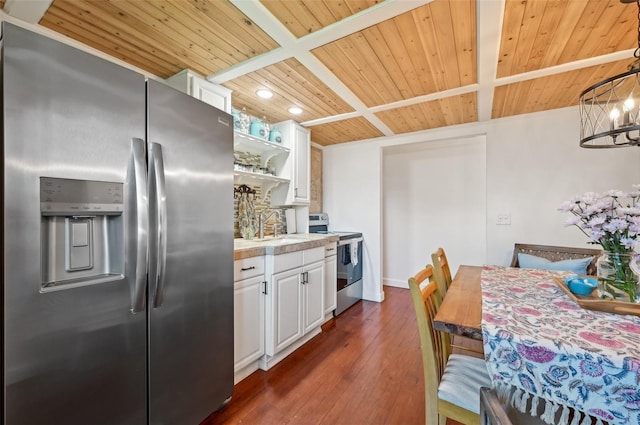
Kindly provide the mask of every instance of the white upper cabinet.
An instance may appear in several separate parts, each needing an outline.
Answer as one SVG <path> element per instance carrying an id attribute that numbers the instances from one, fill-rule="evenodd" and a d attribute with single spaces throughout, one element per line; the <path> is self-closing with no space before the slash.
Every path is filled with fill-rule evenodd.
<path id="1" fill-rule="evenodd" d="M 272 128 L 277 128 L 282 134 L 283 143 L 290 149 L 290 153 L 282 165 L 283 172 L 282 176 L 290 180 L 289 184 L 283 184 L 272 190 L 272 205 L 309 205 L 310 201 L 310 131 L 292 120 L 288 120 L 280 123 L 274 124 Z"/>
<path id="2" fill-rule="evenodd" d="M 295 154 L 293 186 L 294 190 L 293 199 L 294 204 L 303 204 L 308 205 L 310 202 L 310 130 L 296 124 L 293 130 L 294 134 L 293 141 L 295 144 Z"/>
<path id="3" fill-rule="evenodd" d="M 208 81 L 203 77 L 190 70 L 186 69 L 165 80 L 165 83 L 202 101 L 228 113 L 231 113 L 231 95 L 232 91 L 224 87 L 212 83 Z"/>

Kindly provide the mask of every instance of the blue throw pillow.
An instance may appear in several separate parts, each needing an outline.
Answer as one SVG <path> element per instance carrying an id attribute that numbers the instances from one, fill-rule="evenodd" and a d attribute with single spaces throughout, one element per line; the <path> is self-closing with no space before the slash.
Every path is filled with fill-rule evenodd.
<path id="1" fill-rule="evenodd" d="M 518 263 L 520 268 L 540 269 L 562 271 L 569 271 L 578 274 L 585 275 L 587 267 L 593 259 L 593 257 L 591 257 L 553 262 L 547 259 L 523 253 L 518 253 Z"/>

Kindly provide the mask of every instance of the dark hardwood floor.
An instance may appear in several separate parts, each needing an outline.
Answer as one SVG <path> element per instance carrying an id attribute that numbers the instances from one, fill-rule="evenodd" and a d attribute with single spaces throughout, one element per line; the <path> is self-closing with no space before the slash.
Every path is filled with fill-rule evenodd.
<path id="1" fill-rule="evenodd" d="M 326 325 L 323 332 L 268 371 L 257 371 L 236 385 L 232 400 L 224 409 L 211 415 L 202 425 L 225 424 L 409 424 L 424 424 L 423 377 L 418 331 L 409 290 L 385 286 L 385 301 L 381 303 L 361 301 Z"/>

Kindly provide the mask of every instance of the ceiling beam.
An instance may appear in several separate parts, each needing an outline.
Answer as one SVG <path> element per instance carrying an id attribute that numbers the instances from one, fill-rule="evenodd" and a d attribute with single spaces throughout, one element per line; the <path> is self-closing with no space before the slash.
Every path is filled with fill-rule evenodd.
<path id="1" fill-rule="evenodd" d="M 491 119 L 495 81 L 496 76 L 504 14 L 505 4 L 505 0 L 478 0 L 477 5 L 476 19 L 477 25 L 477 63 L 478 93 L 477 97 L 478 121 L 487 121 Z"/>
<path id="2" fill-rule="evenodd" d="M 360 117 L 361 113 L 357 111 L 353 111 L 355 112 L 350 112 L 321 118 L 307 121 L 300 123 L 301 125 L 306 127 L 324 124 L 354 118 Z"/>
<path id="3" fill-rule="evenodd" d="M 229 0 L 282 47 L 206 77 L 209 81 L 219 84 L 282 61 L 294 57 L 333 91 L 337 93 L 356 111 L 350 115 L 364 117 L 386 136 L 394 134 L 388 126 L 383 122 L 341 81 L 318 59 L 310 52 L 315 48 L 335 41 L 348 35 L 397 16 L 429 3 L 434 0 L 387 0 L 383 2 L 298 39 L 258 0 Z M 340 117 L 345 118 L 344 114 Z"/>
<path id="4" fill-rule="evenodd" d="M 458 87 L 446 90 L 419 96 L 390 103 L 369 108 L 369 111 L 373 112 L 377 112 L 404 107 L 412 105 L 446 98 L 475 92 L 479 90 L 479 84 L 471 84 L 466 86 Z"/>
<path id="5" fill-rule="evenodd" d="M 318 47 L 335 41 L 348 35 L 402 14 L 428 3 L 434 0 L 387 0 L 298 39 L 258 0 L 230 0 L 236 7 L 278 43 L 281 47 L 238 64 L 207 76 L 208 80 L 214 83 L 220 84 L 225 82 L 293 57 L 304 54 Z"/>
<path id="6" fill-rule="evenodd" d="M 6 0 L 3 9 L 6 13 L 16 18 L 31 24 L 37 24 L 50 6 L 53 0 Z"/>
<path id="7" fill-rule="evenodd" d="M 364 10 L 325 27 L 318 31 L 306 35 L 300 38 L 297 42 L 301 47 L 307 50 L 312 50 L 316 48 L 332 42 L 387 20 L 391 19 L 432 2 L 433 0 L 387 0 Z"/>
<path id="8" fill-rule="evenodd" d="M 499 86 L 503 85 L 516 83 L 532 79 L 541 78 L 565 72 L 568 72 L 626 59 L 631 63 L 635 60 L 634 53 L 636 49 L 629 49 L 600 56 L 578 60 L 550 67 L 527 72 L 500 78 L 495 80 L 495 86 Z"/>
<path id="9" fill-rule="evenodd" d="M 494 92 L 495 87 L 570 71 L 632 57 L 633 49 L 568 63 L 502 78 L 497 78 L 497 68 L 506 0 L 478 0 L 477 5 L 477 83 L 373 107 L 368 107 L 333 74 L 330 70 L 310 52 L 314 49 L 391 18 L 410 11 L 434 0 L 387 0 L 344 19 L 298 39 L 258 0 L 229 0 L 282 47 L 270 51 L 207 77 L 210 81 L 220 84 L 293 57 L 300 62 L 332 90 L 337 93 L 353 108 L 353 112 L 312 120 L 302 123 L 307 126 L 318 125 L 363 116 L 387 136 L 394 134 L 374 113 L 473 92 L 477 92 L 478 121 L 487 121 L 491 119 Z"/>
<path id="10" fill-rule="evenodd" d="M 356 111 L 356 116 L 360 115 L 364 117 L 382 132 L 386 136 L 395 134 L 379 119 L 374 115 L 362 101 L 315 56 L 309 52 L 295 56 L 299 61 L 333 91 L 340 94 L 340 97 L 352 107 Z"/>

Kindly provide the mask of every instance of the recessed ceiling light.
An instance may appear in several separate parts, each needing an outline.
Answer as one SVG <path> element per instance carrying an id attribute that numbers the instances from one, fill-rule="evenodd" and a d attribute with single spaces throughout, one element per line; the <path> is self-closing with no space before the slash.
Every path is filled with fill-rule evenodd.
<path id="1" fill-rule="evenodd" d="M 302 113 L 302 109 L 298 107 L 292 107 L 288 109 L 288 111 L 289 113 L 297 115 Z"/>
<path id="2" fill-rule="evenodd" d="M 256 93 L 257 95 L 262 98 L 267 99 L 271 98 L 273 95 L 273 94 L 270 90 L 264 89 L 260 89 L 256 91 Z"/>

